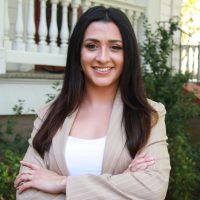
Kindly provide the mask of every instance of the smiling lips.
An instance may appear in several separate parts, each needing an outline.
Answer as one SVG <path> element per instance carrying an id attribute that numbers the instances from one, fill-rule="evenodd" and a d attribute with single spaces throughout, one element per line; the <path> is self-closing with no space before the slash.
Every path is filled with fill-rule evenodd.
<path id="1" fill-rule="evenodd" d="M 96 70 L 95 71 L 102 73 L 105 73 L 110 72 L 113 67 L 94 67 L 92 68 Z"/>

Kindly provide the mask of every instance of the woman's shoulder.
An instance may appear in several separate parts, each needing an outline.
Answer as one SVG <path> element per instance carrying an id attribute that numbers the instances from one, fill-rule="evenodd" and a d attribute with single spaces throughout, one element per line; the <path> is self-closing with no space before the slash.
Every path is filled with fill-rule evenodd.
<path id="1" fill-rule="evenodd" d="M 150 99 L 146 99 L 148 100 L 148 102 L 155 111 L 157 111 L 157 112 L 159 116 L 164 115 L 166 114 L 166 110 L 164 104 L 163 103 L 154 101 Z"/>
<path id="2" fill-rule="evenodd" d="M 53 103 L 53 101 L 51 101 L 46 104 L 39 107 L 36 113 L 38 117 L 42 120 L 44 120 L 44 119 L 48 114 L 50 110 L 50 108 Z"/>

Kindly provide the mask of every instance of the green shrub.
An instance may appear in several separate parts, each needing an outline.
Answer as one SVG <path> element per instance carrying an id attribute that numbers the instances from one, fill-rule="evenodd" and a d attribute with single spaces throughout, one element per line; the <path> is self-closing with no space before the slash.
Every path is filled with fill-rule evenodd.
<path id="1" fill-rule="evenodd" d="M 19 154 L 12 151 L 8 149 L 6 151 L 5 149 L 0 151 L 1 155 L 3 155 L 0 160 L 0 175 L 1 173 L 0 180 L 0 191 L 1 191 L 0 195 L 0 199 L 4 200 L 14 200 L 15 198 L 15 194 L 14 181 L 19 169 L 20 164 L 19 163 L 19 162 L 22 158 L 22 156 L 19 156 Z"/>
<path id="2" fill-rule="evenodd" d="M 189 93 L 187 96 L 183 91 L 183 85 L 189 81 L 190 74 L 186 73 L 186 74 L 177 73 L 176 75 L 172 75 L 172 71 L 168 63 L 169 56 L 173 48 L 173 35 L 178 29 L 178 25 L 177 20 L 171 19 L 168 24 L 168 28 L 166 28 L 159 23 L 156 31 L 152 32 L 146 20 L 144 24 L 146 29 L 145 34 L 146 38 L 144 42 L 141 46 L 141 50 L 143 58 L 145 86 L 148 96 L 154 100 L 161 102 L 165 105 L 167 111 L 166 120 L 167 134 L 169 138 L 169 150 L 172 168 L 171 172 L 167 199 L 176 200 L 196 200 L 200 198 L 194 195 L 195 190 L 198 186 L 200 180 L 199 177 L 200 169 L 197 163 L 200 156 L 200 151 L 197 151 L 197 147 L 193 146 L 190 142 L 191 134 L 187 132 L 188 123 L 190 119 L 200 114 L 200 110 L 198 106 L 193 103 L 193 94 Z"/>
<path id="3" fill-rule="evenodd" d="M 19 101 L 19 105 L 16 105 L 12 108 L 16 115 L 12 116 L 9 117 L 4 125 L 4 127 L 0 122 L 0 200 L 14 200 L 15 198 L 15 194 L 16 192 L 14 186 L 14 181 L 17 174 L 19 170 L 20 165 L 19 161 L 23 158 L 25 152 L 28 146 L 28 143 L 20 134 L 14 133 L 14 127 L 17 123 L 17 119 L 21 113 L 23 109 L 23 102 Z M 9 137 L 7 140 L 7 136 L 11 136 L 13 137 Z"/>

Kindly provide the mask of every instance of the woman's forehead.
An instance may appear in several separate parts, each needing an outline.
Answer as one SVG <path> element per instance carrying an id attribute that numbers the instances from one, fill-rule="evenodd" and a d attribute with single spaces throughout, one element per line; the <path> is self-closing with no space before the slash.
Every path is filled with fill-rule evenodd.
<path id="1" fill-rule="evenodd" d="M 84 35 L 84 40 L 95 40 L 103 39 L 117 41 L 122 42 L 122 39 L 120 31 L 116 24 L 112 22 L 108 22 L 98 21 L 96 22 L 92 22 L 87 28 Z"/>

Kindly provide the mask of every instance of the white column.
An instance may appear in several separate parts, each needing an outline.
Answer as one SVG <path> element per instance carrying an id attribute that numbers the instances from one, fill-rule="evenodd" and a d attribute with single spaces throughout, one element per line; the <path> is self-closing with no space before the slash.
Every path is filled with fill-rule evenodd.
<path id="1" fill-rule="evenodd" d="M 82 11 L 84 12 L 90 8 L 91 6 L 91 1 L 87 0 L 83 0 L 82 3 L 81 8 L 82 6 Z"/>
<path id="2" fill-rule="evenodd" d="M 13 49 L 18 50 L 24 50 L 25 48 L 23 41 L 23 33 L 24 29 L 23 20 L 23 13 L 22 8 L 23 4 L 23 0 L 17 0 L 17 14 L 16 18 L 15 31 L 15 40 L 13 45 Z"/>
<path id="3" fill-rule="evenodd" d="M 197 67 L 197 82 L 199 82 L 200 80 L 200 43 L 198 46 L 198 60 L 197 64 L 198 62 Z"/>
<path id="4" fill-rule="evenodd" d="M 7 49 L 11 49 L 11 42 L 9 37 L 10 29 L 10 25 L 8 11 L 8 1 L 6 0 L 4 2 L 4 35 L 5 41 L 4 45 L 5 43 L 5 48 Z"/>
<path id="5" fill-rule="evenodd" d="M 68 0 L 61 0 L 62 8 L 62 21 L 60 35 L 61 40 L 60 51 L 61 54 L 67 54 L 67 49 L 68 45 L 67 47 L 69 37 L 68 20 L 68 7 L 69 3 Z"/>
<path id="6" fill-rule="evenodd" d="M 78 8 L 80 4 L 80 0 L 72 0 L 72 5 L 71 3 L 72 9 L 72 24 L 71 33 L 72 33 L 77 21 L 78 17 L 77 14 L 78 16 L 78 11 L 77 13 L 78 9 Z"/>
<path id="7" fill-rule="evenodd" d="M 133 21 L 133 25 L 135 34 L 138 39 L 138 33 L 139 35 L 138 30 L 138 21 L 141 15 L 141 13 L 136 11 L 134 12 Z"/>
<path id="8" fill-rule="evenodd" d="M 4 29 L 4 23 L 0 23 L 0 48 L 4 48 L 4 32 L 5 34 Z M 0 7 L 0 16 L 1 22 L 5 22 L 4 7 L 4 6 L 5 1 L 4 0 L 0 0 L 0 5 L 3 5 L 1 6 Z"/>
<path id="9" fill-rule="evenodd" d="M 137 33 L 136 38 L 137 36 L 137 41 L 141 44 L 145 39 L 145 31 L 143 21 L 144 23 L 144 13 L 142 12 L 141 11 L 139 17 L 138 15 L 137 24 L 137 30 L 136 35 Z"/>
<path id="10" fill-rule="evenodd" d="M 57 19 L 57 5 L 59 1 L 60 0 L 51 0 L 51 19 L 49 31 L 50 41 L 50 52 L 53 53 L 58 53 L 59 49 L 57 45 L 58 30 Z"/>
<path id="11" fill-rule="evenodd" d="M 127 17 L 128 17 L 130 21 L 132 26 L 133 26 L 133 11 L 132 10 L 128 10 L 126 11 Z"/>
<path id="12" fill-rule="evenodd" d="M 0 23 L 0 74 L 2 74 L 6 73 L 6 66 L 5 55 L 4 40 L 4 23 Z M 4 19 L 4 6 L 5 0 L 0 0 L 0 16 L 1 22 L 2 22 L 6 21 Z"/>
<path id="13" fill-rule="evenodd" d="M 47 0 L 40 0 L 40 15 L 39 30 L 38 29 L 39 36 L 40 42 L 39 40 L 38 51 L 41 52 L 48 52 L 48 48 L 46 40 L 47 34 L 47 30 L 46 13 L 46 4 Z"/>
<path id="14" fill-rule="evenodd" d="M 26 49 L 29 51 L 36 51 L 36 46 L 34 38 L 35 38 L 35 26 L 34 11 L 34 0 L 29 0 L 28 13 L 27 28 L 27 38 Z"/>

